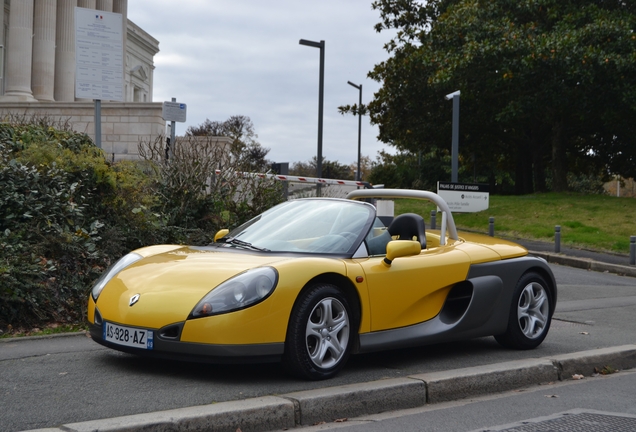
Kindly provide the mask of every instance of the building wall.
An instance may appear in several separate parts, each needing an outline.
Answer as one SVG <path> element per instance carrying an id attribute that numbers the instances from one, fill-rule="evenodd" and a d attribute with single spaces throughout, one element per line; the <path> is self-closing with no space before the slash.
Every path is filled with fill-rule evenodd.
<path id="1" fill-rule="evenodd" d="M 165 122 L 162 118 L 162 103 L 125 103 L 101 102 L 102 147 L 110 160 L 139 159 L 138 144 L 142 141 L 153 141 L 164 136 Z M 47 117 L 59 122 L 68 122 L 75 131 L 88 134 L 91 138 L 95 138 L 94 118 L 95 114 L 95 106 L 93 102 L 62 102 L 40 103 L 15 102 L 13 103 L 0 103 L 0 121 L 7 121 L 11 116 L 26 117 Z"/>
<path id="2" fill-rule="evenodd" d="M 626 178 L 618 177 L 611 181 L 606 183 L 604 187 L 606 194 L 612 196 L 627 197 L 636 198 L 636 183 L 635 179 L 631 178 L 627 179 Z"/>
<path id="3" fill-rule="evenodd" d="M 159 50 L 158 46 L 159 42 L 138 26 L 128 19 L 126 53 L 125 60 L 126 64 L 125 85 L 126 102 L 151 102 L 153 98 L 154 56 Z"/>

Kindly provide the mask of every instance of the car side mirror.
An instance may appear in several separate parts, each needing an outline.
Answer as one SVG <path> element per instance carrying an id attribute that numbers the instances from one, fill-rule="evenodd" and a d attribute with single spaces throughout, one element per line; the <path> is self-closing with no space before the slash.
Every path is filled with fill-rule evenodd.
<path id="1" fill-rule="evenodd" d="M 393 240 L 388 243 L 386 249 L 386 256 L 383 261 L 383 262 L 387 267 L 391 266 L 392 262 L 395 258 L 409 256 L 413 256 L 417 255 L 421 253 L 421 246 L 420 242 L 416 241 L 406 240 Z"/>
<path id="2" fill-rule="evenodd" d="M 214 238 L 214 242 L 223 237 L 229 233 L 229 229 L 221 229 L 215 234 Z"/>

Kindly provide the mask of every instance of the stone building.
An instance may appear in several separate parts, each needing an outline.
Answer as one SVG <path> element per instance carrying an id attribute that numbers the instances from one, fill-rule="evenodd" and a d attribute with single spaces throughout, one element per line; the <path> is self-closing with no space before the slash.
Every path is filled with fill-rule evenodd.
<path id="1" fill-rule="evenodd" d="M 124 39 L 124 102 L 102 102 L 102 147 L 113 160 L 138 158 L 137 144 L 141 140 L 153 140 L 164 134 L 165 122 L 161 116 L 162 104 L 153 102 L 154 55 L 159 51 L 159 42 L 127 18 L 128 0 L 0 0 L 0 21 L 2 28 L 0 35 L 0 121 L 9 115 L 26 116 L 45 116 L 67 122 L 77 131 L 86 133 L 94 138 L 94 101 L 75 99 L 75 45 L 74 8 L 79 7 L 121 14 L 125 24 Z"/>

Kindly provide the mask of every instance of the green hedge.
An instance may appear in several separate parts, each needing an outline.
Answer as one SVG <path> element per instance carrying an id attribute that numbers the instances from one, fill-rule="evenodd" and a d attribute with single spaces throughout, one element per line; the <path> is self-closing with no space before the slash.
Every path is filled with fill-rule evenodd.
<path id="1" fill-rule="evenodd" d="M 230 197 L 206 193 L 204 189 L 189 192 L 187 216 L 175 221 L 174 216 L 184 204 L 175 198 L 178 194 L 165 194 L 169 187 L 166 175 L 167 166 L 152 166 L 151 162 L 123 162 L 112 164 L 107 162 L 102 151 L 95 146 L 87 135 L 54 128 L 41 122 L 38 124 L 0 124 L 0 330 L 40 327 L 50 323 L 76 323 L 84 321 L 87 296 L 93 282 L 106 267 L 128 251 L 150 244 L 165 243 L 209 243 L 218 228 L 239 223 L 281 200 L 275 184 L 266 187 L 269 199 L 255 206 L 246 202 L 237 202 Z"/>

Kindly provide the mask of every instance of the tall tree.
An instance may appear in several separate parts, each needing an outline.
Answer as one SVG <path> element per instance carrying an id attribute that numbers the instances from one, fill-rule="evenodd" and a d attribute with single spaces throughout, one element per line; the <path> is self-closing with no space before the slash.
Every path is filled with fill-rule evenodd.
<path id="1" fill-rule="evenodd" d="M 380 140 L 408 152 L 449 152 L 452 108 L 443 95 L 461 89 L 460 152 L 480 169 L 480 174 L 493 180 L 502 168 L 514 176 L 516 193 L 525 193 L 545 189 L 550 178 L 553 190 L 566 190 L 568 172 L 613 172 L 628 176 L 636 174 L 636 136 L 633 125 L 636 109 L 636 3 L 613 0 L 430 0 L 425 3 L 412 0 L 376 0 L 372 6 L 380 12 L 382 20 L 375 30 L 398 29 L 396 35 L 385 47 L 392 57 L 375 67 L 370 76 L 383 84 L 368 107 L 372 122 L 380 125 Z"/>

